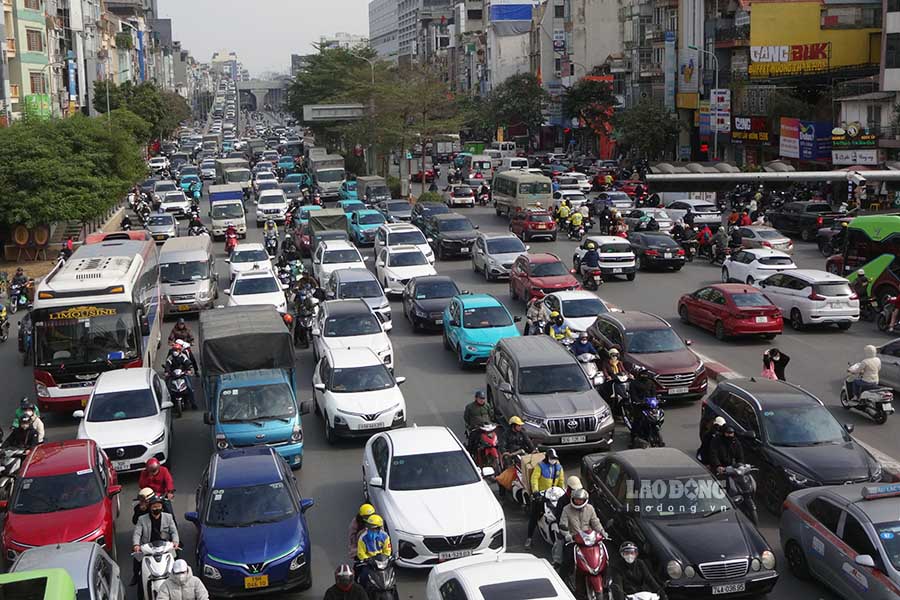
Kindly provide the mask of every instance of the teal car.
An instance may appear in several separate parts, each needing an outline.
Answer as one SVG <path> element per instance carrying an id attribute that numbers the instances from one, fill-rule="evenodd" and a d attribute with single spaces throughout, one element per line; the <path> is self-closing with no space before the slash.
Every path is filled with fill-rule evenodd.
<path id="1" fill-rule="evenodd" d="M 470 153 L 466 152 L 459 152 L 454 159 L 454 166 L 458 169 L 462 168 L 465 163 L 466 157 L 474 156 Z"/>
<path id="2" fill-rule="evenodd" d="M 516 324 L 521 317 L 513 317 L 502 303 L 491 294 L 464 294 L 453 297 L 443 314 L 443 343 L 445 348 L 456 353 L 459 366 L 463 368 L 474 365 L 484 365 L 497 342 L 505 337 L 516 337 L 520 335 Z"/>
<path id="3" fill-rule="evenodd" d="M 337 203 L 337 207 L 341 208 L 348 215 L 354 212 L 359 211 L 366 210 L 367 208 L 364 203 L 354 199 L 348 199 L 344 200 L 339 200 Z"/>
<path id="4" fill-rule="evenodd" d="M 301 188 L 305 186 L 311 186 L 311 180 L 308 174 L 302 173 L 289 173 L 283 178 L 283 183 L 294 183 L 298 184 Z"/>
<path id="5" fill-rule="evenodd" d="M 276 168 L 280 170 L 286 174 L 292 172 L 296 167 L 295 161 L 293 157 L 289 156 L 280 157 L 277 163 Z"/>
<path id="6" fill-rule="evenodd" d="M 307 205 L 300 208 L 299 219 L 301 225 L 307 223 L 309 220 L 309 216 L 310 212 L 318 210 L 322 210 L 322 207 L 318 205 Z"/>
<path id="7" fill-rule="evenodd" d="M 194 189 L 198 189 L 202 190 L 203 184 L 199 176 L 189 174 L 181 177 L 179 184 L 180 187 L 186 194 L 190 195 Z"/>
<path id="8" fill-rule="evenodd" d="M 341 185 L 340 192 L 340 200 L 358 200 L 357 189 L 357 181 L 346 181 Z"/>
<path id="9" fill-rule="evenodd" d="M 386 222 L 384 215 L 380 211 L 369 209 L 359 210 L 350 213 L 349 226 L 351 240 L 358 245 L 373 245 L 378 227 Z"/>

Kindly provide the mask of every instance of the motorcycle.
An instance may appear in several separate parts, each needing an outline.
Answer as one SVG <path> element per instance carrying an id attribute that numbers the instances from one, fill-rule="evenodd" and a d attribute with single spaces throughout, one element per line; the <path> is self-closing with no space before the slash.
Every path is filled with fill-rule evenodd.
<path id="1" fill-rule="evenodd" d="M 497 431 L 497 425 L 493 423 L 488 423 L 481 426 L 478 434 L 476 452 L 474 459 L 476 464 L 479 468 L 492 467 L 495 474 L 500 474 L 499 438 Z"/>
<path id="2" fill-rule="evenodd" d="M 876 318 L 876 325 L 878 330 L 882 332 L 889 332 L 892 312 L 894 308 L 893 304 L 897 298 L 893 296 L 886 296 Z"/>
<path id="3" fill-rule="evenodd" d="M 264 246 L 266 251 L 270 257 L 275 257 L 278 253 L 278 239 L 273 235 L 267 235 L 264 241 Z"/>
<path id="4" fill-rule="evenodd" d="M 175 369 L 166 377 L 166 382 L 170 397 L 174 406 L 174 413 L 176 417 L 181 417 L 185 406 L 192 403 L 192 392 L 188 384 L 187 375 L 182 369 Z"/>
<path id="5" fill-rule="evenodd" d="M 603 382 L 603 376 L 597 363 L 598 359 L 596 355 L 589 353 L 583 353 L 576 357 L 582 369 L 595 388 L 599 388 Z"/>
<path id="6" fill-rule="evenodd" d="M 32 284 L 30 280 L 27 284 L 11 283 L 9 287 L 9 300 L 10 298 L 9 309 L 13 315 L 21 308 L 28 308 L 28 298 L 26 288 Z"/>
<path id="7" fill-rule="evenodd" d="M 160 589 L 171 574 L 176 557 L 175 546 L 171 541 L 154 541 L 140 546 L 140 551 L 132 553 L 132 557 L 141 562 L 141 589 L 144 600 L 156 600 Z"/>
<path id="8" fill-rule="evenodd" d="M 22 448 L 7 448 L 0 451 L 0 500 L 9 500 L 16 478 L 25 456 L 29 450 Z"/>
<path id="9" fill-rule="evenodd" d="M 681 240 L 680 244 L 685 253 L 685 257 L 687 262 L 692 262 L 694 258 L 698 252 L 698 246 L 699 244 L 696 239 L 690 239 L 686 240 Z"/>
<path id="10" fill-rule="evenodd" d="M 585 265 L 580 268 L 583 286 L 586 290 L 597 290 L 603 283 L 602 270 L 595 267 L 589 267 Z"/>
<path id="11" fill-rule="evenodd" d="M 625 371 L 617 373 L 613 378 L 609 387 L 609 396 L 605 398 L 612 411 L 619 411 L 624 417 L 624 406 L 630 402 L 630 391 L 631 379 Z M 610 382 L 601 374 L 603 378 L 602 386 L 604 387 Z"/>
<path id="12" fill-rule="evenodd" d="M 659 600 L 659 595 L 652 592 L 639 592 L 634 594 L 630 594 L 625 596 L 625 600 Z"/>
<path id="13" fill-rule="evenodd" d="M 583 224 L 578 226 L 569 225 L 568 229 L 567 236 L 569 240 L 579 241 L 580 242 L 583 238 L 585 234 L 585 229 Z"/>
<path id="14" fill-rule="evenodd" d="M 231 255 L 238 243 L 238 237 L 236 233 L 227 233 L 225 241 L 225 251 L 227 255 Z"/>
<path id="15" fill-rule="evenodd" d="M 208 231 L 204 226 L 201 225 L 197 226 L 191 226 L 188 231 L 189 236 L 193 236 L 208 235 Z"/>
<path id="16" fill-rule="evenodd" d="M 545 333 L 547 329 L 548 323 L 545 319 L 537 319 L 532 323 L 526 324 L 526 328 L 525 335 L 541 335 Z"/>
<path id="17" fill-rule="evenodd" d="M 9 322 L 7 309 L 4 305 L 0 305 L 0 343 L 8 341 L 9 335 L 10 324 Z"/>
<path id="18" fill-rule="evenodd" d="M 629 410 L 623 410 L 623 421 L 630 432 L 630 447 L 664 447 L 665 445 L 660 433 L 665 417 L 664 411 L 660 406 L 659 400 L 655 397 L 648 397 L 637 414 L 633 414 L 634 406 Z"/>
<path id="19" fill-rule="evenodd" d="M 32 351 L 32 346 L 33 326 L 32 328 L 30 317 L 26 317 L 26 318 L 18 322 L 17 326 L 20 330 L 24 328 L 24 332 L 20 335 L 21 346 L 19 350 L 23 355 L 23 366 L 28 366 L 31 359 Z"/>
<path id="20" fill-rule="evenodd" d="M 603 539 L 598 532 L 591 530 L 574 533 L 571 538 L 574 543 L 574 559 L 575 568 L 573 573 L 567 577 L 567 583 L 577 597 L 589 600 L 603 600 L 606 596 L 606 591 L 609 587 L 609 579 L 606 575 L 609 558 Z"/>
<path id="21" fill-rule="evenodd" d="M 880 425 L 885 423 L 889 415 L 894 412 L 893 402 L 893 390 L 888 387 L 880 387 L 863 391 L 857 400 L 851 399 L 850 382 L 856 378 L 856 374 L 848 374 L 840 394 L 840 401 L 843 408 L 847 410 L 855 409 L 866 414 L 872 418 L 875 423 Z"/>
<path id="22" fill-rule="evenodd" d="M 366 580 L 362 584 L 368 595 L 369 600 L 399 600 L 394 564 L 396 560 L 391 556 L 387 556 L 383 554 L 379 554 L 365 561 L 366 569 Z"/>
<path id="23" fill-rule="evenodd" d="M 560 534 L 559 524 L 556 517 L 556 508 L 559 501 L 565 494 L 565 491 L 561 488 L 554 486 L 543 492 L 539 492 L 532 500 L 536 502 L 542 502 L 544 510 L 538 522 L 538 530 L 542 539 L 552 548 Z"/>
<path id="24" fill-rule="evenodd" d="M 871 321 L 877 321 L 880 314 L 881 310 L 875 297 L 866 295 L 868 296 L 859 296 L 860 316 L 860 320 Z M 884 324 L 889 324 L 890 313 L 888 314 Z"/>
<path id="25" fill-rule="evenodd" d="M 732 249 L 729 247 L 722 248 L 716 244 L 712 243 L 700 247 L 698 255 L 706 256 L 710 263 L 720 265 L 724 264 L 725 260 L 731 255 Z"/>
<path id="26" fill-rule="evenodd" d="M 311 337 L 311 333 L 316 315 L 318 300 L 314 298 L 311 300 L 314 304 L 312 310 L 302 309 L 299 314 L 299 323 L 294 326 L 294 339 L 295 345 L 299 345 L 305 348 L 309 348 Z M 301 303 L 305 307 L 305 294 L 301 294 Z"/>
<path id="27" fill-rule="evenodd" d="M 724 474 L 726 478 L 725 485 L 727 493 L 735 505 L 756 525 L 758 521 L 758 513 L 754 498 L 757 485 L 751 472 L 759 470 L 748 464 L 739 464 L 725 468 Z"/>

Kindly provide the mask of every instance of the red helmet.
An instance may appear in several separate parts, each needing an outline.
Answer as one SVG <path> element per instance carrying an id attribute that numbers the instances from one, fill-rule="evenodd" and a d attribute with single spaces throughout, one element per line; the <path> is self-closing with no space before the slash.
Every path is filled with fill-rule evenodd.
<path id="1" fill-rule="evenodd" d="M 146 465 L 147 468 L 152 469 L 158 468 L 160 465 L 160 461 L 156 458 L 154 457 L 147 460 Z"/>

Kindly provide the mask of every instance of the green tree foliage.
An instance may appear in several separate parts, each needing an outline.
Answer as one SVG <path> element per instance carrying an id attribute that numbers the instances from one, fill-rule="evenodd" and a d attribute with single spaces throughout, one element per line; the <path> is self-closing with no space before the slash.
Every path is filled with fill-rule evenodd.
<path id="1" fill-rule="evenodd" d="M 97 80 L 94 82 L 93 101 L 93 107 L 95 111 L 105 114 L 106 112 L 116 110 L 122 107 L 122 96 L 118 86 L 113 82 L 109 82 L 105 80 Z M 107 99 L 107 91 L 109 95 Z"/>
<path id="2" fill-rule="evenodd" d="M 633 151 L 640 157 L 651 160 L 661 157 L 673 147 L 679 131 L 679 125 L 676 116 L 659 104 L 648 100 L 644 100 L 632 107 L 616 113 L 613 118 L 614 134 L 619 143 Z"/>
<path id="3" fill-rule="evenodd" d="M 602 131 L 611 118 L 612 112 L 611 107 L 615 102 L 610 85 L 605 82 L 585 79 L 581 79 L 573 86 L 567 89 L 563 96 L 562 103 L 563 114 L 569 118 L 578 118 L 582 120 L 595 131 Z"/>
<path id="4" fill-rule="evenodd" d="M 107 113 L 106 91 L 109 85 L 110 110 L 115 110 L 124 108 L 144 120 L 148 127 L 148 136 L 144 141 L 170 136 L 182 121 L 189 119 L 191 115 L 190 107 L 184 99 L 172 92 L 163 91 L 154 83 L 146 82 L 135 85 L 128 81 L 121 85 L 99 80 L 94 83 L 94 96 L 93 103 L 94 109 L 101 113 Z"/>
<path id="5" fill-rule="evenodd" d="M 310 56 L 307 66 L 297 76 L 289 88 L 287 104 L 289 111 L 299 119 L 302 119 L 304 104 L 312 104 L 331 103 L 342 97 L 347 97 L 353 89 L 358 87 L 361 78 L 367 85 L 371 79 L 370 66 L 364 61 L 353 54 L 374 60 L 375 52 L 368 48 L 360 48 L 352 53 L 345 48 L 324 49 L 316 54 Z"/>
<path id="6" fill-rule="evenodd" d="M 443 203 L 443 198 L 439 193 L 435 192 L 424 192 L 417 198 L 416 203 L 424 203 L 428 202 L 437 203 Z"/>
<path id="7" fill-rule="evenodd" d="M 52 223 L 64 220 L 88 220 L 103 214 L 138 180 L 146 175 L 146 167 L 134 135 L 141 125 L 131 116 L 119 112 L 109 124 L 106 119 L 92 119 L 78 115 L 62 120 L 44 120 L 30 119 L 0 130 L 0 220 L 9 225 L 21 223 L 28 225 Z"/>
<path id="8" fill-rule="evenodd" d="M 544 120 L 542 112 L 550 97 L 540 84 L 536 76 L 529 73 L 522 73 L 509 78 L 494 88 L 489 97 L 490 111 L 496 126 L 511 127 L 524 124 L 530 134 L 537 131 L 541 126 Z"/>
<path id="9" fill-rule="evenodd" d="M 125 108 L 119 108 L 111 112 L 109 116 L 113 124 L 117 126 L 126 132 L 130 133 L 135 142 L 141 145 L 150 138 L 150 125 L 137 115 Z"/>

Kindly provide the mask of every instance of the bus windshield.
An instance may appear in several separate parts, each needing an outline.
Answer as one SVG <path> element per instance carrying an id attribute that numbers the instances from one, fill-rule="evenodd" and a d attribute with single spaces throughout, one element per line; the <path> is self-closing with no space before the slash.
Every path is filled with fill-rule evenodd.
<path id="1" fill-rule="evenodd" d="M 518 193 L 520 196 L 525 195 L 549 195 L 551 190 L 551 183 L 536 182 L 534 183 L 521 183 L 518 187 Z"/>
<path id="2" fill-rule="evenodd" d="M 35 310 L 33 316 L 35 331 L 35 366 L 56 366 L 66 363 L 100 363 L 112 360 L 136 359 L 139 355 L 137 339 L 139 332 L 136 326 L 135 307 L 127 303 L 113 303 L 115 304 L 85 305 Z"/>

